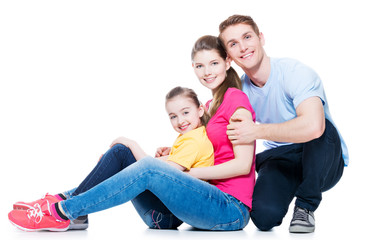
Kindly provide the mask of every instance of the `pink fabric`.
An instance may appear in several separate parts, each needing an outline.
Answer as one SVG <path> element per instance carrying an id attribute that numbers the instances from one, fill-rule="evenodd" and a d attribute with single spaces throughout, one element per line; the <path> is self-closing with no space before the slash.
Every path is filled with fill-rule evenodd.
<path id="1" fill-rule="evenodd" d="M 65 200 L 61 197 L 59 196 L 61 195 L 57 194 L 53 196 L 55 197 L 59 200 L 61 201 Z"/>
<path id="2" fill-rule="evenodd" d="M 246 94 L 240 90 L 233 88 L 229 88 L 225 94 L 223 102 L 219 107 L 216 113 L 210 120 L 206 128 L 207 134 L 213 145 L 214 149 L 215 165 L 217 165 L 228 161 L 234 159 L 233 147 L 226 133 L 227 126 L 233 113 L 239 108 L 244 108 L 251 112 L 253 120 L 255 122 L 255 113 Z M 242 202 L 250 208 L 252 208 L 252 198 L 255 181 L 255 157 L 254 157 L 252 166 L 249 174 L 227 179 L 217 180 L 213 180 L 210 182 L 221 190 L 233 196 Z M 208 108 L 211 101 L 206 104 L 207 108 Z"/>
<path id="3" fill-rule="evenodd" d="M 51 216 L 52 216 L 58 220 L 61 221 L 66 221 L 60 217 L 57 212 L 55 207 L 56 206 L 54 205 L 58 203 L 55 203 L 50 206 L 50 210 Z"/>

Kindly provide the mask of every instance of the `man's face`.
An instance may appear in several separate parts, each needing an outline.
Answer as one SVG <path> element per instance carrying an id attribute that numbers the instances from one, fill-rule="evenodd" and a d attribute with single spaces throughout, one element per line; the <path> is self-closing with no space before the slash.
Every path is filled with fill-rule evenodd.
<path id="1" fill-rule="evenodd" d="M 240 24 L 233 25 L 226 28 L 221 34 L 221 38 L 226 48 L 226 50 L 230 58 L 239 66 L 244 70 L 251 70 L 259 66 L 262 61 L 265 54 L 263 47 L 264 43 L 264 39 L 262 34 L 257 35 L 254 31 L 250 25 L 240 23 Z"/>

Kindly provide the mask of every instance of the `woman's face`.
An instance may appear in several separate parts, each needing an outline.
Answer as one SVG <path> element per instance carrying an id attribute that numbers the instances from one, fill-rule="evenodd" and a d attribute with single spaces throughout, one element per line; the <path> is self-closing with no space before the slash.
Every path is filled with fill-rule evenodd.
<path id="1" fill-rule="evenodd" d="M 228 59 L 224 60 L 219 54 L 216 50 L 201 50 L 195 54 L 192 65 L 195 73 L 202 85 L 212 90 L 212 91 L 222 84 L 226 77 L 226 72 L 230 67 L 230 60 Z"/>

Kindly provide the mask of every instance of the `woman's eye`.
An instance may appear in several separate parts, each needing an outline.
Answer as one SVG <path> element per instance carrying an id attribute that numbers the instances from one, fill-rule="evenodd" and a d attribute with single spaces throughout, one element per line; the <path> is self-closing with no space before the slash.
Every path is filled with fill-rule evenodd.
<path id="1" fill-rule="evenodd" d="M 201 65 L 196 65 L 196 68 L 199 69 L 203 66 Z"/>
<path id="2" fill-rule="evenodd" d="M 171 120 L 176 118 L 176 116 L 170 116 L 170 118 Z"/>

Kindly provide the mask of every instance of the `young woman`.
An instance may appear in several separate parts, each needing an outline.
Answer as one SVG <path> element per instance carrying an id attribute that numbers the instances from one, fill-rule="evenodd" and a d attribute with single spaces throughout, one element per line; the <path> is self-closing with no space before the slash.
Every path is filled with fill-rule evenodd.
<path id="1" fill-rule="evenodd" d="M 211 89 L 214 95 L 213 101 L 208 104 L 212 117 L 209 123 L 207 134 L 214 145 L 215 159 L 215 166 L 198 168 L 192 168 L 187 172 L 180 171 L 167 164 L 149 157 L 144 158 L 82 194 L 56 204 L 61 211 L 47 217 L 52 219 L 59 218 L 67 227 L 70 222 L 80 216 L 102 210 L 127 202 L 148 191 L 156 196 L 155 203 L 160 204 L 166 208 L 168 216 L 174 216 L 173 222 L 184 222 L 199 229 L 216 230 L 239 230 L 244 228 L 249 220 L 249 212 L 251 208 L 251 198 L 255 181 L 254 162 L 254 144 L 242 145 L 232 145 L 226 134 L 226 127 L 233 114 L 239 114 L 251 119 L 255 119 L 254 113 L 245 94 L 238 90 L 240 83 L 235 71 L 230 67 L 230 61 L 226 58 L 226 54 L 216 38 L 207 36 L 198 40 L 193 49 L 192 58 L 196 73 L 203 85 Z M 199 179 L 211 180 L 210 184 Z M 152 226 L 158 223 L 151 219 Z M 164 155 L 162 151 L 158 151 L 158 155 Z M 21 220 L 27 217 L 22 215 Z M 204 74 L 199 74 L 202 69 Z M 232 84 L 237 81 L 237 85 Z"/>

